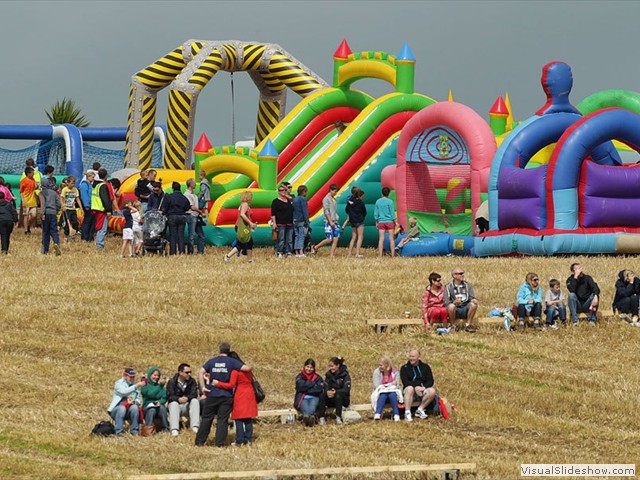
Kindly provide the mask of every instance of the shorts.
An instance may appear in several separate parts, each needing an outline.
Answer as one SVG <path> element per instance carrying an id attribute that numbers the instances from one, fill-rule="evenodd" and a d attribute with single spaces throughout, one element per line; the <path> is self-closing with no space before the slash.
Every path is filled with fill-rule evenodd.
<path id="1" fill-rule="evenodd" d="M 141 229 L 134 229 L 133 232 L 133 244 L 136 245 L 143 243 L 143 233 Z"/>
<path id="2" fill-rule="evenodd" d="M 37 208 L 35 207 L 30 207 L 24 206 L 22 207 L 23 211 L 23 215 L 35 217 Z"/>
<path id="3" fill-rule="evenodd" d="M 413 402 L 419 402 L 421 401 L 423 396 L 424 396 L 424 392 L 423 395 L 419 395 L 414 389 Z M 406 391 L 408 387 L 405 387 L 403 390 L 403 397 L 405 393 L 406 395 Z M 426 391 L 427 390 L 423 391 L 426 392 Z"/>
<path id="4" fill-rule="evenodd" d="M 351 227 L 355 229 L 359 227 L 364 225 L 365 224 L 361 222 L 359 223 L 351 223 Z"/>
<path id="5" fill-rule="evenodd" d="M 381 231 L 389 231 L 393 232 L 395 228 L 395 223 L 393 222 L 379 222 L 377 225 L 377 229 Z"/>
<path id="6" fill-rule="evenodd" d="M 123 241 L 124 240 L 133 240 L 133 232 L 132 228 L 124 228 L 122 234 Z"/>
<path id="7" fill-rule="evenodd" d="M 324 225 L 325 237 L 329 240 L 337 239 L 340 238 L 340 227 L 336 222 L 332 228 L 331 224 L 325 220 Z"/>
<path id="8" fill-rule="evenodd" d="M 467 317 L 470 306 L 470 302 L 465 303 L 459 306 L 456 306 L 456 319 L 466 319 Z"/>

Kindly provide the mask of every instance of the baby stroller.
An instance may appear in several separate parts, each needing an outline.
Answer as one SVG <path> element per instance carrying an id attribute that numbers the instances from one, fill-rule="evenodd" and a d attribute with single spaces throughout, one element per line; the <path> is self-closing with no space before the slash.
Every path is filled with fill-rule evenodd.
<path id="1" fill-rule="evenodd" d="M 142 226 L 143 238 L 143 249 L 145 253 L 152 252 L 165 256 L 166 252 L 166 219 L 163 213 L 159 210 L 148 210 L 144 215 L 144 222 Z"/>

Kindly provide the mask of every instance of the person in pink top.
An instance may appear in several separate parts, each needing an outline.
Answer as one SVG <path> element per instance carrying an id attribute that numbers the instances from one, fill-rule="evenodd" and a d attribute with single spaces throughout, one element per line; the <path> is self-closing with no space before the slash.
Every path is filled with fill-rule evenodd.
<path id="1" fill-rule="evenodd" d="M 233 405 L 231 418 L 235 421 L 236 433 L 236 445 L 246 445 L 252 443 L 253 433 L 253 420 L 258 414 L 257 403 L 253 387 L 253 377 L 252 372 L 248 372 L 233 370 L 229 382 L 221 382 L 213 379 L 212 384 L 217 387 L 228 390 L 233 390 Z M 230 352 L 228 356 L 242 362 L 236 352 Z"/>
<path id="2" fill-rule="evenodd" d="M 448 311 L 443 302 L 445 288 L 442 285 L 442 279 L 440 274 L 434 272 L 429 275 L 429 284 L 425 289 L 422 299 L 422 306 L 423 318 L 425 325 L 425 329 L 428 333 L 433 322 L 448 323 L 449 319 Z"/>

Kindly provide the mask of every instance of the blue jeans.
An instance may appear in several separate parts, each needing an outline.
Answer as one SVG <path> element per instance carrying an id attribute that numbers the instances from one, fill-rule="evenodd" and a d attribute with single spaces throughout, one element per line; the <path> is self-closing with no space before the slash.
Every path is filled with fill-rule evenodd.
<path id="1" fill-rule="evenodd" d="M 376 406 L 375 413 L 379 414 L 382 413 L 383 408 L 386 403 L 390 403 L 393 411 L 393 415 L 399 415 L 398 403 L 397 394 L 394 392 L 385 392 L 380 394 Z"/>
<path id="2" fill-rule="evenodd" d="M 173 214 L 168 216 L 168 220 L 170 247 L 169 254 L 174 255 L 177 253 L 184 253 L 185 247 L 185 237 L 184 233 L 186 220 L 184 214 L 174 215 Z"/>
<path id="3" fill-rule="evenodd" d="M 59 241 L 58 228 L 55 214 L 45 214 L 44 219 L 42 226 L 42 253 L 44 254 L 48 253 L 50 244 L 50 240 L 53 239 L 54 244 L 59 245 Z"/>
<path id="4" fill-rule="evenodd" d="M 307 233 L 307 229 L 306 222 L 302 222 L 296 221 L 294 225 L 295 239 L 294 250 L 299 251 L 304 250 L 304 243 Z"/>
<path id="5" fill-rule="evenodd" d="M 163 428 L 163 430 L 167 430 L 169 428 L 167 416 L 167 409 L 163 404 L 158 407 L 147 407 L 144 412 L 145 417 L 144 420 L 146 425 L 150 425 L 154 423 L 155 416 L 160 416 Z"/>
<path id="6" fill-rule="evenodd" d="M 590 295 L 586 301 L 582 302 L 580 301 L 575 293 L 570 293 L 568 297 L 568 303 L 572 322 L 577 324 L 579 320 L 578 315 L 580 313 L 589 313 L 589 318 L 587 319 L 591 322 L 596 320 L 596 316 L 597 308 L 593 311 L 589 310 L 591 304 L 594 298 L 594 294 Z"/>
<path id="7" fill-rule="evenodd" d="M 292 254 L 293 226 L 289 226 L 279 225 L 277 228 L 278 235 L 277 244 L 277 253 L 282 254 Z"/>
<path id="8" fill-rule="evenodd" d="M 253 427 L 252 418 L 246 419 L 239 419 L 235 420 L 236 434 L 236 444 L 238 445 L 247 444 L 252 442 L 253 432 Z"/>
<path id="9" fill-rule="evenodd" d="M 304 416 L 311 416 L 315 414 L 319 401 L 319 397 L 311 396 L 306 395 L 303 399 L 300 406 L 300 410 Z"/>
<path id="10" fill-rule="evenodd" d="M 99 250 L 100 249 L 104 248 L 105 244 L 105 239 L 107 234 L 108 228 L 108 216 L 105 216 L 103 223 L 102 228 L 96 232 L 96 246 Z"/>
<path id="11" fill-rule="evenodd" d="M 198 217 L 190 214 L 186 215 L 187 232 L 188 230 L 187 239 L 187 250 L 189 254 L 194 254 L 194 239 L 199 254 L 204 254 L 204 245 L 205 241 L 204 234 L 202 226 L 198 222 Z"/>
<path id="12" fill-rule="evenodd" d="M 545 312 L 546 316 L 546 324 L 549 325 L 553 324 L 554 317 L 559 317 L 560 321 L 565 322 L 566 320 L 566 308 L 563 302 L 558 304 L 555 304 L 547 307 Z"/>
<path id="13" fill-rule="evenodd" d="M 124 421 L 127 417 L 130 421 L 130 433 L 136 435 L 138 434 L 139 426 L 139 406 L 134 404 L 127 409 L 122 405 L 115 407 L 110 413 L 111 418 L 115 421 L 115 431 L 116 435 L 123 433 L 124 427 Z"/>

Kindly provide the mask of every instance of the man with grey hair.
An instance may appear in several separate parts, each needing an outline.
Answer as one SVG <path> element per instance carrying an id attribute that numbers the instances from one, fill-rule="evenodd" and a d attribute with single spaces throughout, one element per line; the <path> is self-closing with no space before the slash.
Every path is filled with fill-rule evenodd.
<path id="1" fill-rule="evenodd" d="M 187 250 L 188 254 L 194 254 L 194 240 L 199 254 L 204 254 L 204 232 L 200 220 L 201 214 L 198 208 L 198 199 L 194 192 L 196 185 L 195 179 L 189 178 L 186 183 L 187 188 L 183 195 L 188 199 L 191 206 L 189 211 L 187 212 L 186 221 L 188 229 L 187 242 Z"/>
<path id="2" fill-rule="evenodd" d="M 404 389 L 405 410 L 405 420 L 410 422 L 412 419 L 410 410 L 414 401 L 419 402 L 419 406 L 414 414 L 420 418 L 426 418 L 427 414 L 425 410 L 436 398 L 436 391 L 434 387 L 434 378 L 430 366 L 420 360 L 421 353 L 416 347 L 409 351 L 407 363 L 401 367 L 400 374 Z"/>

